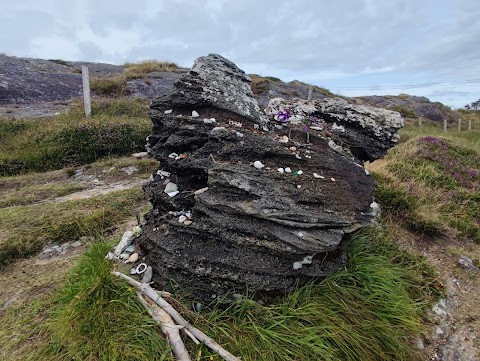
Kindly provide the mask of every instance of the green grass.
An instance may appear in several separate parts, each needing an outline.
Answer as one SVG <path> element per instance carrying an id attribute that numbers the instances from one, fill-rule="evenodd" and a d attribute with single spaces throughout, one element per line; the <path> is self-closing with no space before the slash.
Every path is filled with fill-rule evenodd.
<path id="1" fill-rule="evenodd" d="M 151 130 L 151 124 L 146 112 L 146 105 L 142 102 L 123 99 L 94 102 L 92 108 L 93 117 L 88 119 L 83 117 L 81 105 L 77 105 L 67 114 L 50 119 L 38 120 L 0 120 L 0 175 L 14 175 L 33 171 L 38 172 L 89 163 L 102 158 L 120 155 L 124 155 L 144 150 L 145 140 Z"/>
<path id="2" fill-rule="evenodd" d="M 126 78 L 122 76 L 115 76 L 117 77 L 103 78 L 95 78 L 91 79 L 90 83 L 90 87 L 93 93 L 99 96 L 108 97 L 119 97 L 128 95 L 128 90 L 126 82 Z"/>
<path id="3" fill-rule="evenodd" d="M 169 359 L 170 352 L 157 326 L 136 299 L 135 291 L 124 282 L 110 275 L 112 264 L 106 261 L 104 257 L 111 247 L 109 243 L 94 243 L 84 255 L 61 290 L 53 308 L 47 326 L 51 336 L 45 348 L 34 357 L 39 357 L 43 360 L 93 360 L 117 361 L 124 360 L 160 360 Z"/>
<path id="4" fill-rule="evenodd" d="M 348 262 L 344 270 L 319 282 L 300 287 L 271 305 L 263 305 L 251 299 L 242 300 L 225 309 L 215 308 L 194 316 L 190 313 L 191 321 L 230 351 L 245 360 L 413 360 L 418 359 L 416 352 L 410 345 L 412 340 L 422 329 L 420 321 L 423 314 L 431 301 L 438 296 L 432 285 L 435 275 L 422 259 L 400 250 L 397 245 L 387 239 L 388 235 L 381 230 L 370 229 L 357 234 L 348 246 Z M 160 332 L 138 304 L 134 290 L 123 281 L 110 276 L 112 265 L 103 258 L 111 245 L 95 242 L 79 263 L 49 310 L 50 321 L 35 332 L 43 334 L 42 346 L 36 345 L 35 355 L 45 360 L 160 360 L 168 356 L 168 350 L 160 336 Z M 203 346 L 197 347 L 187 339 L 186 344 L 192 356 L 202 351 L 202 360 L 220 358 L 211 353 Z"/>
<path id="5" fill-rule="evenodd" d="M 108 229 L 135 216 L 135 211 L 143 202 L 143 193 L 140 188 L 111 193 L 87 199 L 70 201 L 59 203 L 30 205 L 0 209 L 0 268 L 15 259 L 27 257 L 37 252 L 50 242 L 63 242 L 77 239 L 83 236 L 96 236 L 101 235 Z"/>
<path id="6" fill-rule="evenodd" d="M 77 183 L 72 182 L 66 183 L 55 184 L 55 183 L 27 186 L 26 186 L 12 190 L 0 190 L 0 208 L 25 205 L 35 203 L 39 201 L 60 197 L 83 190 L 86 187 Z"/>
<path id="7" fill-rule="evenodd" d="M 152 60 L 145 60 L 135 63 L 126 63 L 123 65 L 126 69 L 124 75 L 126 79 L 145 78 L 149 73 L 156 72 L 172 72 L 178 69 L 179 67 L 176 63 L 172 62 Z"/>
<path id="8" fill-rule="evenodd" d="M 411 136 L 405 141 L 389 151 L 386 157 L 373 163 L 371 169 L 379 184 L 376 191 L 376 197 L 388 217 L 401 220 L 411 229 L 421 233 L 438 235 L 450 231 L 462 238 L 480 242 L 480 132 L 476 130 L 469 132 L 453 132 L 443 133 L 429 132 L 429 135 L 415 136 L 411 128 L 405 132 Z"/>

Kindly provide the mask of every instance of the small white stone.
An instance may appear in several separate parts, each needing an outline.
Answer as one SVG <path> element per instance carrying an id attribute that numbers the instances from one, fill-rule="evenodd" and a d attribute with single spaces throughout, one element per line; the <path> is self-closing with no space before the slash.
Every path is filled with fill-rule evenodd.
<path id="1" fill-rule="evenodd" d="M 167 195 L 172 198 L 178 194 L 179 194 L 179 191 L 174 191 L 172 192 L 168 192 Z"/>
<path id="2" fill-rule="evenodd" d="M 278 168 L 277 170 L 278 172 L 283 174 L 285 172 L 284 168 Z"/>
<path id="3" fill-rule="evenodd" d="M 178 158 L 178 154 L 176 153 L 170 153 L 168 156 L 169 158 L 174 159 Z"/>
<path id="4" fill-rule="evenodd" d="M 178 218 L 178 222 L 180 223 L 184 223 L 187 219 L 188 218 L 184 215 L 182 215 Z"/>
<path id="5" fill-rule="evenodd" d="M 302 169 L 301 171 L 300 169 L 297 173 L 298 175 L 302 175 L 303 173 Z"/>
<path id="6" fill-rule="evenodd" d="M 317 173 L 313 173 L 314 178 L 321 179 L 325 179 L 325 177 L 320 175 Z"/>
<path id="7" fill-rule="evenodd" d="M 366 174 L 369 175 L 370 174 L 368 170 L 366 168 L 364 169 Z"/>
<path id="8" fill-rule="evenodd" d="M 168 109 L 170 110 L 166 110 L 165 109 L 164 114 L 171 114 L 173 111 L 173 109 Z"/>
<path id="9" fill-rule="evenodd" d="M 212 124 L 216 123 L 216 122 L 215 118 L 212 118 L 208 119 L 204 118 L 203 121 L 206 124 Z"/>
<path id="10" fill-rule="evenodd" d="M 261 169 L 265 166 L 261 163 L 263 162 L 257 161 L 255 161 L 253 165 L 254 165 L 254 167 L 258 169 Z"/>
<path id="11" fill-rule="evenodd" d="M 169 193 L 174 192 L 178 190 L 178 188 L 176 184 L 172 182 L 168 182 L 170 183 L 166 184 L 164 191 L 165 193 Z"/>
<path id="12" fill-rule="evenodd" d="M 289 140 L 288 136 L 285 135 L 283 136 L 279 139 L 280 144 L 281 143 L 288 143 L 289 141 Z"/>
<path id="13" fill-rule="evenodd" d="M 332 178 L 329 179 L 333 182 L 337 181 L 336 180 L 336 179 L 332 177 Z"/>
<path id="14" fill-rule="evenodd" d="M 196 118 L 200 116 L 199 113 L 194 110 L 193 109 L 191 116 L 194 118 Z"/>
<path id="15" fill-rule="evenodd" d="M 285 170 L 286 173 L 292 173 L 292 171 L 290 167 L 286 167 Z"/>
<path id="16" fill-rule="evenodd" d="M 186 220 L 182 223 L 185 225 L 187 225 L 187 226 L 192 224 L 193 222 L 190 220 Z"/>
<path id="17" fill-rule="evenodd" d="M 292 151 L 296 151 L 298 149 L 296 147 L 292 146 L 288 148 Z"/>
<path id="18" fill-rule="evenodd" d="M 302 159 L 300 155 L 297 153 L 296 152 L 295 157 L 298 159 Z"/>
<path id="19" fill-rule="evenodd" d="M 304 233 L 300 231 L 298 233 L 297 231 L 297 235 L 300 237 L 303 237 L 304 235 Z"/>
<path id="20" fill-rule="evenodd" d="M 303 186 L 300 185 L 295 186 L 298 188 L 296 189 L 299 189 Z"/>
<path id="21" fill-rule="evenodd" d="M 156 173 L 157 175 L 166 176 L 164 177 L 169 177 L 171 174 L 172 173 L 161 170 L 158 170 Z"/>

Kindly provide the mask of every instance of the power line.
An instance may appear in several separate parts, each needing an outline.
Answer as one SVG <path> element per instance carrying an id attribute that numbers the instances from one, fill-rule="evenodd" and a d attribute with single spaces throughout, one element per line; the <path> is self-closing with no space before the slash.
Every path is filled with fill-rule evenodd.
<path id="1" fill-rule="evenodd" d="M 480 83 L 480 79 L 470 79 L 466 80 L 455 81 L 445 82 L 424 83 L 416 84 L 394 85 L 365 86 L 359 87 L 341 87 L 324 85 L 324 87 L 331 89 L 344 90 L 377 90 L 400 89 L 409 89 L 424 88 L 436 86 L 442 86 L 463 85 Z"/>

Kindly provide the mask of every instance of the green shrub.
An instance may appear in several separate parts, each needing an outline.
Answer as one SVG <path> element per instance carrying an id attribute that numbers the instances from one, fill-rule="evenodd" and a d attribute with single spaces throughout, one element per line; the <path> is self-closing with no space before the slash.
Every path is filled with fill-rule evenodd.
<path id="1" fill-rule="evenodd" d="M 178 69 L 179 67 L 176 63 L 164 61 L 150 60 L 145 60 L 135 63 L 127 63 L 123 65 L 126 69 L 124 76 L 128 79 L 145 78 L 149 73 L 156 72 L 172 72 Z"/>
<path id="2" fill-rule="evenodd" d="M 91 89 L 95 94 L 99 96 L 112 97 L 117 97 L 124 96 L 128 94 L 128 90 L 125 77 L 120 76 L 109 78 L 95 78 L 91 79 L 90 84 Z"/>
<path id="3" fill-rule="evenodd" d="M 407 118 L 417 118 L 417 115 L 412 111 L 408 109 L 403 106 L 394 106 L 387 109 L 391 110 L 396 111 L 400 113 L 402 117 Z"/>

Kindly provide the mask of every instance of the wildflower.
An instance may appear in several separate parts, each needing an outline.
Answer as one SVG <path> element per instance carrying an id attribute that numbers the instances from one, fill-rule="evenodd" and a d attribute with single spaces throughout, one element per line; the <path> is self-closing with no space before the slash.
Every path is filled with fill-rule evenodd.
<path id="1" fill-rule="evenodd" d="M 275 117 L 276 120 L 282 123 L 286 123 L 292 115 L 290 111 L 288 109 L 284 110 L 285 111 L 279 110 L 279 111 Z"/>

